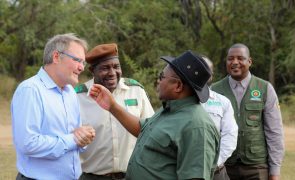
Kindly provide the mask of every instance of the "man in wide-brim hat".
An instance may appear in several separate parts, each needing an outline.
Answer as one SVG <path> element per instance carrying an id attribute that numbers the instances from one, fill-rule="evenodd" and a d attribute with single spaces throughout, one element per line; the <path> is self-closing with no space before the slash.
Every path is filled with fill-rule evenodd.
<path id="1" fill-rule="evenodd" d="M 126 112 L 120 105 L 116 103 L 107 89 L 99 85 L 95 85 L 91 88 L 90 95 L 100 106 L 109 111 L 115 116 L 126 129 L 138 138 L 135 148 L 129 162 L 126 175 L 126 179 L 190 179 L 198 178 L 203 179 L 211 179 L 217 162 L 219 146 L 219 134 L 213 122 L 199 103 L 207 101 L 209 94 L 208 88 L 206 84 L 211 75 L 208 67 L 205 61 L 199 56 L 190 51 L 187 51 L 175 58 L 168 56 L 160 57 L 168 63 L 159 76 L 157 83 L 157 90 L 159 97 L 162 101 L 163 105 L 151 118 L 145 119 L 139 119 Z"/>

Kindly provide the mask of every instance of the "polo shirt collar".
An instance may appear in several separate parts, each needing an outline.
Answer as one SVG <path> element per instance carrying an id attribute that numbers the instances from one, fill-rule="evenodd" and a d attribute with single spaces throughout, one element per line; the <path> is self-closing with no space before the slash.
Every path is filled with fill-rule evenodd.
<path id="1" fill-rule="evenodd" d="M 61 92 L 62 90 L 53 80 L 44 69 L 45 68 L 41 67 L 38 72 L 37 75 L 43 83 L 46 88 L 48 89 L 52 89 L 57 88 L 59 92 L 60 91 Z M 66 85 L 63 89 L 63 90 L 68 91 L 69 89 L 69 87 L 67 87 L 72 85 Z"/>
<path id="2" fill-rule="evenodd" d="M 198 103 L 195 97 L 193 96 L 189 96 L 191 97 L 183 98 L 184 99 L 171 100 L 162 102 L 164 112 L 173 112 L 180 109 L 184 106 L 192 105 L 194 104 L 198 104 Z"/>

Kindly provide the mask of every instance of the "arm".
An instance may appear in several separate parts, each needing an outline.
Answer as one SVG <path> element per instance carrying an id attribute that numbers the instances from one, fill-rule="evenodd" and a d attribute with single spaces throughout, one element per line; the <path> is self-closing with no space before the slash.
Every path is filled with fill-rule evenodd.
<path id="1" fill-rule="evenodd" d="M 140 131 L 140 127 L 139 118 L 129 113 L 115 101 L 111 93 L 103 86 L 98 84 L 94 84 L 91 89 L 89 95 L 104 109 L 112 113 L 128 131 L 136 137 L 139 135 Z"/>
<path id="2" fill-rule="evenodd" d="M 224 98 L 222 105 L 223 105 L 223 117 L 221 118 L 220 129 L 221 140 L 220 141 L 220 152 L 217 165 L 219 166 L 225 162 L 231 155 L 236 148 L 237 143 L 238 129 L 234 115 L 234 112 L 232 106 L 230 102 L 227 98 Z"/>
<path id="3" fill-rule="evenodd" d="M 267 99 L 265 105 L 264 112 L 264 128 L 266 139 L 269 158 L 268 157 L 269 171 L 270 176 L 279 176 L 280 174 L 280 169 L 284 154 L 284 146 L 283 129 L 281 113 L 279 108 L 279 104 L 277 96 L 273 87 L 269 82 L 267 90 Z"/>

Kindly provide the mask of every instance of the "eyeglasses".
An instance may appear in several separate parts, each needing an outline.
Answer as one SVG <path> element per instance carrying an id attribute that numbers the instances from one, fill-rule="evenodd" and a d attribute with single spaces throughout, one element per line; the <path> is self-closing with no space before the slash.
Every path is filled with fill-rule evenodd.
<path id="1" fill-rule="evenodd" d="M 87 62 L 81 59 L 71 55 L 62 51 L 58 51 L 59 53 L 65 55 L 69 57 L 73 60 L 80 63 L 81 64 L 85 67 L 87 63 L 85 63 Z"/>
<path id="2" fill-rule="evenodd" d="M 172 78 L 180 80 L 181 79 L 176 77 L 170 76 L 164 76 L 164 72 L 160 72 L 162 73 L 159 73 L 158 78 L 160 81 L 165 78 Z"/>

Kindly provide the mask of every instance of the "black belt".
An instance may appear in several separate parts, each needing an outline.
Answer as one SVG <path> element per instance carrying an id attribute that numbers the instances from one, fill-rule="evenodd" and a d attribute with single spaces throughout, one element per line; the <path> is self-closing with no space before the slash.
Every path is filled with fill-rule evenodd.
<path id="1" fill-rule="evenodd" d="M 125 178 L 125 176 L 126 174 L 122 172 L 119 172 L 115 173 L 108 173 L 102 176 L 111 177 L 113 179 L 121 179 Z"/>
<path id="2" fill-rule="evenodd" d="M 220 165 L 222 166 L 217 166 L 215 170 L 214 174 L 219 174 L 225 167 L 225 165 Z"/>
<path id="3" fill-rule="evenodd" d="M 127 173 L 120 172 L 112 173 L 108 173 L 103 175 L 99 175 L 91 173 L 87 173 L 83 172 L 83 174 L 87 175 L 86 176 L 90 175 L 91 176 L 102 177 L 106 177 L 112 179 L 124 179 L 126 174 Z"/>

